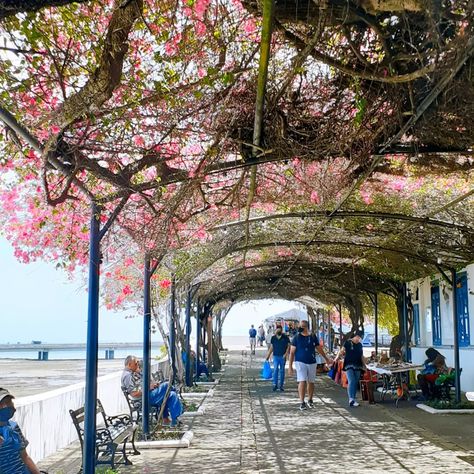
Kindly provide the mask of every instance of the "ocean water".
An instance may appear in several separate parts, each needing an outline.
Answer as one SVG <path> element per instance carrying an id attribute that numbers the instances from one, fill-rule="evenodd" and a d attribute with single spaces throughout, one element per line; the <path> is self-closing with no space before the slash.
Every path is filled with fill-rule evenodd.
<path id="1" fill-rule="evenodd" d="M 53 350 L 55 349 L 49 351 L 48 356 L 48 360 L 85 360 L 86 356 L 86 350 Z M 38 360 L 38 350 L 27 350 L 21 351 L 11 350 L 9 351 L 0 351 L 0 359 L 29 360 Z M 127 349 L 116 349 L 114 352 L 114 359 L 123 359 L 129 355 L 135 355 L 140 358 L 141 358 L 143 351 L 139 348 L 131 348 Z M 157 357 L 160 353 L 159 349 L 153 348 L 151 352 L 152 358 Z M 99 359 L 105 359 L 105 349 L 99 349 L 98 356 Z"/>

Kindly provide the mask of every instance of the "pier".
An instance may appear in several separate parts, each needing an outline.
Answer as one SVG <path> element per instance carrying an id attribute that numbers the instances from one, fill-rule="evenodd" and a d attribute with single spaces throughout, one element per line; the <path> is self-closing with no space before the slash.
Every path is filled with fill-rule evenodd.
<path id="1" fill-rule="evenodd" d="M 53 351 L 86 351 L 86 343 L 70 343 L 66 344 L 48 343 L 33 343 L 23 344 L 19 343 L 17 344 L 0 344 L 0 352 L 4 352 L 35 351 L 38 353 L 37 360 L 47 361 L 49 358 L 49 353 Z M 98 347 L 99 351 L 105 350 L 105 359 L 115 359 L 115 350 L 128 349 L 137 349 L 141 350 L 143 347 L 143 343 L 139 342 L 120 342 L 118 343 L 113 342 L 109 343 L 99 343 Z M 158 348 L 162 345 L 158 343 L 153 347 Z"/>
<path id="2" fill-rule="evenodd" d="M 0 352 L 17 351 L 26 351 L 30 350 L 37 351 L 46 351 L 59 350 L 63 351 L 68 350 L 86 350 L 86 343 L 71 343 L 65 344 L 49 343 L 31 344 L 33 343 L 24 344 L 20 343 L 18 344 L 0 344 Z M 118 343 L 112 342 L 110 343 L 99 343 L 99 350 L 110 349 L 128 349 L 126 348 L 134 349 L 143 348 L 143 342 L 122 342 Z"/>

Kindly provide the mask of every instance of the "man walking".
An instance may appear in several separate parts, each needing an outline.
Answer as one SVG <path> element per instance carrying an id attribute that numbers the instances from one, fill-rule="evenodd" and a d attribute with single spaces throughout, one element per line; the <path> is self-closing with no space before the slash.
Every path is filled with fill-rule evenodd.
<path id="1" fill-rule="evenodd" d="M 308 333 L 308 320 L 302 320 L 297 334 L 293 339 L 291 345 L 289 361 L 289 375 L 293 375 L 293 361 L 295 361 L 297 374 L 298 390 L 300 401 L 300 410 L 305 410 L 314 407 L 313 398 L 316 373 L 316 362 L 315 351 L 317 351 L 325 360 L 329 366 L 332 362 L 327 356 L 322 346 L 320 346 L 318 338 L 314 333 Z M 305 401 L 306 387 L 308 390 L 308 405 Z"/>
<path id="2" fill-rule="evenodd" d="M 253 325 L 251 325 L 251 327 L 249 331 L 249 340 L 250 344 L 251 354 L 255 354 L 257 332 Z"/>
<path id="3" fill-rule="evenodd" d="M 272 337 L 266 359 L 268 361 L 273 352 L 274 371 L 273 374 L 273 391 L 276 391 L 278 387 L 280 391 L 284 391 L 284 387 L 285 365 L 290 345 L 290 341 L 287 335 L 283 333 L 281 325 L 277 325 L 275 333 Z"/>

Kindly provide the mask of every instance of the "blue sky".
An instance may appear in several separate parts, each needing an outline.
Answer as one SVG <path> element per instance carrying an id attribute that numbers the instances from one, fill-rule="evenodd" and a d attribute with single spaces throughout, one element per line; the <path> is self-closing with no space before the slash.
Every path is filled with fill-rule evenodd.
<path id="1" fill-rule="evenodd" d="M 86 342 L 87 294 L 83 280 L 70 281 L 64 272 L 55 269 L 54 265 L 41 262 L 26 264 L 19 263 L 13 256 L 13 250 L 8 241 L 0 237 L 0 343 L 30 342 L 36 340 L 53 343 Z M 250 324 L 258 324 L 268 316 L 293 308 L 296 304 L 279 300 L 261 300 L 263 301 L 245 303 L 234 306 L 226 319 L 224 330 L 225 335 L 247 335 Z M 142 337 L 142 319 L 131 311 L 118 312 L 108 311 L 101 306 L 100 315 L 99 341 L 104 342 L 140 341 Z"/>

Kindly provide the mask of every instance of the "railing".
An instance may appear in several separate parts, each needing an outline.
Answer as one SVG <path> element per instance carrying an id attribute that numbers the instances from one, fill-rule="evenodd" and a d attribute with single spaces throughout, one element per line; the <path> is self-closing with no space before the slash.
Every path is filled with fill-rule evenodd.
<path id="1" fill-rule="evenodd" d="M 76 384 L 32 396 L 16 398 L 15 403 L 17 410 L 14 419 L 19 425 L 29 443 L 28 452 L 35 462 L 39 461 L 63 448 L 77 440 L 77 434 L 69 416 L 69 409 L 77 409 L 85 404 L 85 381 Z M 104 406 L 106 412 L 111 415 L 129 412 L 120 385 L 122 371 L 109 374 L 98 378 L 98 397 Z M 165 375 L 168 370 L 168 360 L 162 360 L 151 366 L 153 371 L 161 370 Z"/>

